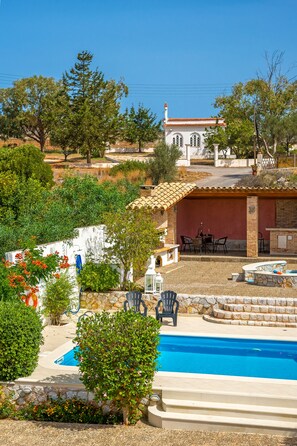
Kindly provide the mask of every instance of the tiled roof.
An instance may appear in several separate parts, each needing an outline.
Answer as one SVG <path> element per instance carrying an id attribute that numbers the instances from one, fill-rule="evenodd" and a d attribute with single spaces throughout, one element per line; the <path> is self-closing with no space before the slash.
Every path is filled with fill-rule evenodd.
<path id="1" fill-rule="evenodd" d="M 152 190 L 152 195 L 138 198 L 128 205 L 128 209 L 138 209 L 143 208 L 155 210 L 166 210 L 178 202 L 196 188 L 196 183 L 161 183 Z"/>
<path id="2" fill-rule="evenodd" d="M 227 187 L 217 186 L 205 186 L 200 187 L 196 184 L 196 190 L 198 191 L 202 190 L 209 191 L 273 191 L 292 191 L 297 190 L 297 186 L 291 186 L 279 185 L 271 187 L 265 186 L 231 186 Z"/>

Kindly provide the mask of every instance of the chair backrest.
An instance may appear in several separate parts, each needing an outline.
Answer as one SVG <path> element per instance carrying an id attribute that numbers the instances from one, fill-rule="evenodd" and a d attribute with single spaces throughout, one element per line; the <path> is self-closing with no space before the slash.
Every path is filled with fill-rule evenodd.
<path id="1" fill-rule="evenodd" d="M 173 306 L 177 299 L 177 293 L 169 290 L 161 293 L 160 299 L 162 302 L 163 307 L 163 311 L 168 312 L 173 312 Z"/>
<path id="2" fill-rule="evenodd" d="M 127 293 L 126 292 L 126 297 L 128 304 L 129 309 L 134 309 L 134 311 L 139 312 L 140 312 L 140 304 L 142 300 L 142 293 L 138 291 L 132 291 Z"/>
<path id="3" fill-rule="evenodd" d="M 192 243 L 193 241 L 191 237 L 187 236 L 185 236 L 181 235 L 181 239 L 183 244 L 185 244 Z"/>

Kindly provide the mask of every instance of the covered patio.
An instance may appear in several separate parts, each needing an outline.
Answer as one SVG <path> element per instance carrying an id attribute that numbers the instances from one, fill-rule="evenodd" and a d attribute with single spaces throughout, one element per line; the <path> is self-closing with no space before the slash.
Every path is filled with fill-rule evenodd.
<path id="1" fill-rule="evenodd" d="M 142 196 L 128 206 L 133 209 L 140 208 L 151 209 L 159 228 L 164 230 L 165 235 L 164 244 L 179 244 L 182 252 L 187 252 L 192 255 L 202 256 L 227 255 L 255 258 L 259 256 L 280 255 L 297 256 L 297 189 L 290 187 L 262 188 L 238 187 L 198 187 L 192 183 L 163 183 L 157 186 L 142 186 Z M 205 235 L 211 234 L 213 241 L 226 236 L 227 253 L 218 245 L 214 251 L 211 244 L 209 249 L 193 249 L 189 246 L 184 246 L 182 242 L 182 236 L 186 236 L 196 240 L 201 233 Z"/>

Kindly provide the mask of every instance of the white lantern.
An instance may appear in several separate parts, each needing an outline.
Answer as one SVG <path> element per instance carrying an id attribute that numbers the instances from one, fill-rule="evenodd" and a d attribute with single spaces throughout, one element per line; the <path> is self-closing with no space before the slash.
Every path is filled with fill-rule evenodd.
<path id="1" fill-rule="evenodd" d="M 160 273 L 158 273 L 156 274 L 155 285 L 155 289 L 156 293 L 160 294 L 163 290 L 163 279 Z"/>
<path id="2" fill-rule="evenodd" d="M 146 272 L 145 277 L 145 292 L 148 293 L 154 293 L 155 291 L 155 282 L 156 278 L 155 265 L 155 260 L 154 256 L 151 256 L 151 261 L 149 266 Z"/>

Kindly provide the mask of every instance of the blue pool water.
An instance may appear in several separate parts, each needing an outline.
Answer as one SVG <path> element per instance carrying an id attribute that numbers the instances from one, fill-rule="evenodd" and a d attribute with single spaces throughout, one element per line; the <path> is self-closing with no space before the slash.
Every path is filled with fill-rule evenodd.
<path id="1" fill-rule="evenodd" d="M 158 369 L 160 371 L 240 376 L 297 380 L 297 342 L 275 341 L 248 339 L 220 338 L 211 337 L 189 336 L 161 335 L 160 338 L 159 350 L 160 354 Z M 74 357 L 74 350 L 72 350 L 55 361 L 58 365 L 77 366 L 78 364 Z"/>

